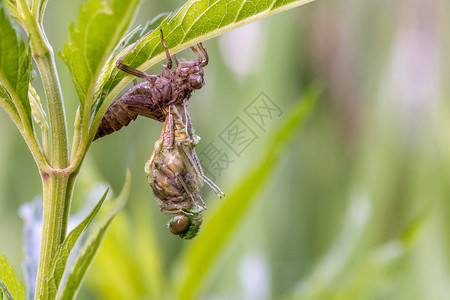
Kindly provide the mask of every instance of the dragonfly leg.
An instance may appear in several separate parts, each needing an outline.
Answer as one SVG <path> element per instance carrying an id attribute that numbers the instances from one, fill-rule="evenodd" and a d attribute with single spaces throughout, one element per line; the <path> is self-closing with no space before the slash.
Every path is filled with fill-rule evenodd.
<path id="1" fill-rule="evenodd" d="M 141 78 L 143 78 L 149 81 L 153 81 L 157 76 L 153 75 L 150 75 L 142 71 L 133 68 L 122 63 L 122 61 L 127 54 L 134 50 L 139 42 L 148 35 L 152 33 L 154 31 L 152 30 L 146 34 L 140 39 L 136 41 L 132 48 L 121 56 L 116 62 L 116 67 L 121 70 L 127 73 L 135 76 Z M 165 50 L 168 62 L 166 66 L 164 67 L 167 69 L 171 69 L 172 67 L 172 63 L 169 52 L 163 37 L 162 29 L 160 29 L 161 35 L 161 42 Z"/>
<path id="2" fill-rule="evenodd" d="M 208 184 L 220 198 L 224 197 L 225 195 L 223 191 L 209 178 L 204 174 L 200 161 L 197 154 L 196 153 L 196 152 L 193 148 L 192 155 L 193 159 L 196 163 L 198 167 L 199 172 L 202 179 Z"/>
<path id="3" fill-rule="evenodd" d="M 185 145 L 181 144 L 178 145 L 182 148 L 185 157 L 193 168 L 196 175 L 200 177 L 220 198 L 224 197 L 225 195 L 217 185 L 203 173 L 203 170 L 197 155 L 194 149 L 192 149 L 192 156 L 186 147 Z"/>
<path id="4" fill-rule="evenodd" d="M 192 136 L 191 123 L 191 119 L 186 107 L 187 105 L 186 101 L 183 101 L 183 105 L 185 114 L 185 123 L 184 125 L 186 137 L 187 136 L 189 137 Z"/>
<path id="5" fill-rule="evenodd" d="M 163 36 L 163 32 L 161 28 L 160 27 L 161 38 L 161 42 L 164 48 L 166 55 L 167 59 L 167 63 L 166 68 L 171 69 L 172 67 L 172 62 L 169 51 L 167 47 Z"/>
<path id="6" fill-rule="evenodd" d="M 152 76 L 146 73 L 130 67 L 122 63 L 122 61 L 127 54 L 134 50 L 139 42 L 148 35 L 152 33 L 154 31 L 152 30 L 146 34 L 140 39 L 136 41 L 132 48 L 125 53 L 117 60 L 116 65 L 117 68 L 125 72 L 140 78 L 144 78 L 148 80 L 149 80 L 148 76 Z"/>
<path id="7" fill-rule="evenodd" d="M 186 141 L 191 142 L 190 135 L 191 137 L 189 130 L 187 126 L 187 120 L 188 114 L 186 108 L 186 102 L 183 102 L 185 116 L 185 120 L 183 120 L 183 118 L 180 114 L 176 106 L 171 106 L 172 108 L 172 113 L 176 124 L 183 124 L 182 129 L 179 128 L 179 126 L 174 125 L 176 133 L 175 135 L 177 142 L 179 142 Z"/>
<path id="8" fill-rule="evenodd" d="M 175 61 L 176 65 L 177 66 L 178 66 L 180 62 L 176 55 L 177 54 L 174 54 L 172 55 Z"/>
<path id="9" fill-rule="evenodd" d="M 199 49 L 200 50 L 198 50 L 192 46 L 190 47 L 195 54 L 196 54 L 199 59 L 200 63 L 200 67 L 203 67 L 207 65 L 209 60 L 209 58 L 207 52 L 202 43 L 198 43 L 197 45 Z M 205 58 L 203 61 L 203 56 L 205 56 Z"/>
<path id="10" fill-rule="evenodd" d="M 183 179 L 180 174 L 177 174 L 176 177 L 183 187 L 191 199 L 192 199 L 193 203 L 197 203 L 197 199 L 194 196 L 192 192 Z M 201 204 L 200 206 L 202 210 L 206 210 L 206 205 L 202 198 L 201 199 L 201 195 L 200 198 Z"/>
<path id="11" fill-rule="evenodd" d="M 198 46 L 200 50 L 205 57 L 205 60 L 202 61 L 201 66 L 202 67 L 206 66 L 208 63 L 209 59 L 208 54 L 206 49 L 201 42 L 197 44 L 199 45 Z"/>
<path id="12" fill-rule="evenodd" d="M 201 62 L 203 61 L 203 57 L 202 54 L 194 47 L 192 46 L 190 47 L 191 49 L 196 55 L 199 59 L 200 63 Z"/>
<path id="13" fill-rule="evenodd" d="M 174 145 L 175 136 L 174 129 L 174 119 L 170 109 L 172 108 L 170 105 L 169 109 L 168 114 L 164 123 L 163 132 L 162 130 L 161 137 L 163 141 L 163 148 L 166 149 L 173 149 Z"/>
<path id="14" fill-rule="evenodd" d="M 161 212 L 169 214 L 186 213 L 183 209 L 178 209 L 170 208 L 163 206 L 161 206 L 160 209 Z"/>

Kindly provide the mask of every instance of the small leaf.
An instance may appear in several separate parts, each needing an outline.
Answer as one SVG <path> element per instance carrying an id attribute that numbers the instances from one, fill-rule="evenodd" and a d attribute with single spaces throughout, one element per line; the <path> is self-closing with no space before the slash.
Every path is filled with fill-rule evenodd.
<path id="1" fill-rule="evenodd" d="M 0 279 L 0 295 L 2 300 L 14 300 L 14 298 L 9 291 L 6 284 L 2 281 Z"/>
<path id="2" fill-rule="evenodd" d="M 14 103 L 15 110 L 24 112 L 31 125 L 31 109 L 28 97 L 28 87 L 30 79 L 31 69 L 31 61 L 29 44 L 23 41 L 20 30 L 13 19 L 9 16 L 2 1 L 0 4 L 0 83 L 3 85 L 2 90 L 6 90 L 10 97 L 10 100 L 4 100 L 10 105 Z M 0 92 L 1 95 L 6 93 Z"/>
<path id="3" fill-rule="evenodd" d="M 55 297 L 58 287 L 64 274 L 67 263 L 67 261 L 72 250 L 82 233 L 86 230 L 100 209 L 103 203 L 106 198 L 109 189 L 108 187 L 100 200 L 90 213 L 76 228 L 71 231 L 64 241 L 59 247 L 55 257 L 52 262 L 52 271 L 47 279 L 47 289 L 46 293 L 41 297 L 45 299 L 50 298 L 50 299 Z"/>
<path id="4" fill-rule="evenodd" d="M 11 97 L 4 87 L 4 86 L 0 84 L 0 106 L 2 106 L 12 119 L 19 119 L 19 116 Z"/>
<path id="5" fill-rule="evenodd" d="M 82 104 L 93 99 L 87 99 L 87 97 L 92 97 L 94 87 L 102 68 L 128 27 L 132 19 L 140 0 L 120 1 L 122 0 L 92 0 L 81 6 L 77 24 L 72 23 L 69 28 L 70 34 L 69 38 L 66 42 L 63 52 L 61 56 L 65 62 L 69 70 L 79 97 Z"/>
<path id="6" fill-rule="evenodd" d="M 12 266 L 8 262 L 5 256 L 0 254 L 0 296 L 3 292 L 3 297 L 6 297 L 6 299 L 14 299 L 19 300 L 26 299 L 25 290 L 22 284 L 18 279 L 16 275 Z"/>
<path id="7" fill-rule="evenodd" d="M 290 9 L 307 3 L 314 0 L 244 0 L 240 1 L 230 0 L 219 0 L 215 1 L 203 0 L 189 0 L 170 20 L 166 18 L 160 25 L 163 31 L 165 40 L 171 54 L 173 54 L 197 43 L 221 34 L 225 32 L 276 13 Z M 115 68 L 115 63 L 120 56 L 126 53 L 126 51 L 113 58 L 105 69 L 103 76 L 103 83 L 97 85 L 95 93 L 95 99 L 99 113 L 95 118 L 99 123 L 103 113 L 123 87 L 132 79 L 131 75 L 126 77 L 126 73 Z M 135 69 L 146 70 L 166 58 L 161 42 L 159 29 L 154 32 L 142 39 L 138 45 L 124 57 L 123 63 Z M 101 105 L 105 109 L 98 109 Z"/>
<path id="8" fill-rule="evenodd" d="M 139 26 L 128 34 L 116 47 L 113 52 L 112 57 L 116 56 L 127 47 L 133 44 L 143 37 L 148 33 L 156 28 L 168 17 L 169 13 L 162 13 L 150 20 L 143 26 Z"/>
<path id="9" fill-rule="evenodd" d="M 42 128 L 48 128 L 47 116 L 46 115 L 44 108 L 43 108 L 41 103 L 40 98 L 33 86 L 30 83 L 29 88 L 29 98 L 31 107 L 32 115 L 36 123 Z"/>
<path id="10" fill-rule="evenodd" d="M 296 289 L 294 298 L 299 299 L 327 299 L 330 295 L 326 296 L 322 293 L 334 290 L 334 283 L 343 276 L 343 272 L 345 271 L 349 261 L 354 257 L 358 244 L 362 238 L 371 216 L 372 209 L 370 200 L 368 194 L 358 192 L 352 197 L 348 207 L 346 213 L 342 219 L 342 227 L 334 242 L 325 255 L 315 267 L 309 276 L 302 278 Z"/>
<path id="11" fill-rule="evenodd" d="M 74 299 L 89 268 L 93 260 L 99 249 L 111 222 L 117 213 L 124 207 L 129 195 L 131 182 L 131 176 L 128 170 L 125 183 L 120 194 L 117 198 L 111 211 L 102 221 L 103 221 L 90 235 L 86 244 L 76 260 L 73 268 L 67 278 L 65 286 L 59 285 L 58 295 L 61 295 L 61 299 Z"/>
<path id="12" fill-rule="evenodd" d="M 4 3 L 10 14 L 20 23 L 22 20 L 22 13 L 18 11 L 17 5 L 15 0 L 4 0 Z"/>
<path id="13" fill-rule="evenodd" d="M 38 7 L 38 19 L 40 24 L 42 24 L 44 13 L 48 0 L 39 0 Z"/>
<path id="14" fill-rule="evenodd" d="M 285 123 L 275 129 L 272 141 L 260 163 L 241 183 L 225 200 L 215 213 L 207 217 L 203 225 L 201 233 L 182 256 L 176 274 L 181 274 L 175 281 L 178 298 L 189 299 L 199 299 L 200 285 L 204 280 L 212 266 L 214 260 L 221 252 L 228 239 L 233 238 L 232 233 L 243 219 L 247 211 L 256 199 L 255 195 L 262 189 L 282 157 L 287 144 L 293 135 L 304 122 L 314 106 L 318 93 L 317 88 L 311 88 L 304 96 L 297 106 L 293 108 Z"/>

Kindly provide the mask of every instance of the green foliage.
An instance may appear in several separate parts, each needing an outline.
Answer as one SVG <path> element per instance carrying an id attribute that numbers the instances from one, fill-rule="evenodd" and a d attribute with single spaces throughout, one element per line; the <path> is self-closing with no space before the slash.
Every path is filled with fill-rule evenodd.
<path id="1" fill-rule="evenodd" d="M 3 281 L 0 280 L 0 295 L 2 298 L 2 300 L 14 300 L 14 298 L 9 291 L 6 285 Z"/>
<path id="2" fill-rule="evenodd" d="M 118 42 L 125 32 L 128 27 L 138 5 L 140 0 L 125 1 L 115 0 L 108 1 L 98 0 L 90 0 L 89 2 L 81 6 L 77 24 L 72 23 L 69 30 L 70 34 L 69 40 L 66 42 L 62 56 L 70 72 L 80 100 L 82 104 L 91 100 L 94 88 L 99 75 L 100 71 Z"/>
<path id="3" fill-rule="evenodd" d="M 393 239 L 359 256 L 355 256 L 357 249 L 357 244 L 361 242 L 362 234 L 366 229 L 372 210 L 369 199 L 357 198 L 351 201 L 347 212 L 344 216 L 342 229 L 329 251 L 319 263 L 307 278 L 303 279 L 298 283 L 295 292 L 284 299 L 310 300 L 329 299 L 369 299 L 376 288 L 377 283 L 381 281 L 389 282 L 393 280 L 395 267 L 398 267 L 401 258 L 405 256 L 411 248 L 411 238 L 419 233 L 423 228 L 424 213 L 422 212 L 408 224 L 407 228 L 399 238 Z"/>
<path id="4" fill-rule="evenodd" d="M 29 44 L 23 41 L 19 28 L 15 25 L 15 21 L 8 15 L 3 3 L 0 3 L 0 94 L 0 104 L 4 104 L 5 108 L 12 118 L 17 119 L 19 115 L 22 118 L 26 117 L 28 119 L 21 122 L 31 122 L 31 110 L 28 98 L 28 87 L 30 79 L 31 69 L 31 61 Z"/>
<path id="5" fill-rule="evenodd" d="M 167 284 L 167 278 L 164 273 L 164 261 L 167 251 L 156 239 L 154 227 L 150 218 L 147 210 L 140 208 L 135 217 L 127 214 L 121 214 L 115 219 L 91 270 L 86 281 L 88 288 L 94 291 L 104 299 L 139 299 L 143 298 L 156 299 L 163 299 L 166 292 Z M 167 229 L 164 228 L 165 237 L 167 237 Z M 132 235 L 128 234 L 133 231 Z"/>
<path id="6" fill-rule="evenodd" d="M 0 84 L 0 101 L 2 105 L 3 106 L 4 106 L 6 110 L 10 112 L 10 116 L 11 115 L 15 117 L 18 118 L 18 113 L 10 96 L 4 87 Z"/>
<path id="7" fill-rule="evenodd" d="M 7 260 L 4 256 L 0 254 L 0 296 L 3 296 L 3 299 L 8 299 L 25 300 L 26 298 L 25 294 L 25 290 L 22 284 L 18 279 L 14 271 L 13 267 L 9 264 Z"/>
<path id="8" fill-rule="evenodd" d="M 47 283 L 47 292 L 41 297 L 51 299 L 55 297 L 66 267 L 67 261 L 72 250 L 78 240 L 80 236 L 88 227 L 91 223 L 94 218 L 97 214 L 106 198 L 109 188 L 105 192 L 100 200 L 87 217 L 74 229 L 70 232 L 62 244 L 59 246 L 58 251 L 53 259 L 52 266 L 52 272 L 47 276 L 50 276 L 46 279 Z"/>
<path id="9" fill-rule="evenodd" d="M 92 263 L 93 260 L 96 255 L 113 219 L 124 206 L 129 196 L 131 184 L 131 175 L 128 170 L 125 183 L 120 194 L 115 201 L 113 206 L 109 212 L 98 226 L 95 227 L 93 232 L 89 235 L 88 240 L 78 256 L 67 278 L 65 286 L 58 289 L 58 294 L 62 295 L 60 299 L 74 299 L 87 272 Z"/>
<path id="10" fill-rule="evenodd" d="M 43 22 L 43 18 L 45 10 L 48 0 L 40 0 L 39 2 L 38 0 L 38 5 L 37 9 L 38 13 L 38 19 L 40 24 L 44 23 Z"/>

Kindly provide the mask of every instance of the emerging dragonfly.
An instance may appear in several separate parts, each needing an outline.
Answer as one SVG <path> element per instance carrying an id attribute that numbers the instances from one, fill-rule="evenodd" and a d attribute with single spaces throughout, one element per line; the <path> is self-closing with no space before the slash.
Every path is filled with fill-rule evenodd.
<path id="1" fill-rule="evenodd" d="M 167 64 L 161 74 L 157 75 L 150 75 L 146 73 L 132 68 L 122 63 L 122 61 L 126 54 L 121 57 L 117 60 L 116 66 L 121 70 L 137 77 L 146 79 L 145 82 L 138 84 L 131 88 L 114 102 L 106 111 L 101 121 L 94 140 L 110 134 L 126 126 L 140 115 L 162 122 L 166 119 L 166 108 L 171 105 L 179 105 L 187 101 L 190 97 L 193 90 L 200 89 L 204 83 L 204 73 L 203 69 L 208 63 L 208 55 L 206 50 L 201 43 L 197 43 L 198 49 L 190 47 L 199 59 L 188 61 L 179 61 L 174 53 L 174 57 L 176 64 L 176 68 L 172 71 L 172 60 L 163 37 L 162 29 L 161 32 L 161 41 L 166 53 L 167 60 Z M 134 47 L 140 42 L 138 40 Z"/>
<path id="2" fill-rule="evenodd" d="M 165 213 L 175 215 L 169 222 L 168 227 L 172 233 L 186 239 L 190 239 L 196 236 L 202 222 L 201 212 L 206 209 L 205 204 L 201 196 L 200 191 L 204 183 L 210 186 L 219 197 L 225 196 L 223 192 L 204 174 L 195 150 L 200 138 L 194 134 L 190 117 L 186 109 L 186 101 L 181 105 L 173 105 L 168 107 L 167 115 L 160 138 L 155 144 L 155 148 L 150 158 L 145 165 L 145 171 L 148 176 L 148 180 L 156 197 L 160 200 L 160 210 Z"/>

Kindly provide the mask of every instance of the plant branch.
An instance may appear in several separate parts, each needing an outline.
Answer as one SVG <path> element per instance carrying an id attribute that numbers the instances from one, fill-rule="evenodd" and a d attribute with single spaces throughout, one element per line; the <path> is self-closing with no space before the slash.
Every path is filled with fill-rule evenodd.
<path id="1" fill-rule="evenodd" d="M 29 10 L 25 0 L 18 0 L 24 15 L 24 20 L 23 25 L 25 30 L 29 36 L 31 46 L 32 54 L 41 76 L 45 92 L 49 110 L 50 130 L 52 134 L 52 142 L 51 165 L 57 169 L 64 169 L 68 164 L 68 141 L 65 114 L 63 100 L 52 49 L 49 44 L 42 29 Z"/>
<path id="2" fill-rule="evenodd" d="M 5 111 L 8 115 L 13 121 L 16 126 L 19 130 L 21 133 L 23 125 L 18 114 L 17 110 L 12 106 L 4 99 L 1 96 L 0 98 L 0 105 Z"/>
<path id="3" fill-rule="evenodd" d="M 47 173 L 47 174 L 51 172 L 51 168 L 48 164 L 47 160 L 44 155 L 37 139 L 34 133 L 33 129 L 23 105 L 14 89 L 7 80 L 3 79 L 0 72 L 0 80 L 10 96 L 13 103 L 16 109 L 16 112 L 8 105 L 2 105 L 13 121 L 16 125 L 24 139 L 37 165 L 41 172 Z"/>
<path id="4" fill-rule="evenodd" d="M 81 131 L 81 106 L 78 106 L 78 107 L 75 118 L 74 127 L 73 143 L 72 144 L 71 154 L 70 161 L 73 161 L 78 148 L 80 143 Z"/>
<path id="5" fill-rule="evenodd" d="M 65 199 L 67 194 L 69 177 L 59 173 L 50 175 L 46 178 L 43 178 L 44 195 L 43 214 L 43 220 L 42 239 L 38 269 L 38 273 L 36 287 L 35 299 L 41 299 L 41 295 L 45 293 L 46 286 L 45 281 L 46 275 L 51 273 L 51 262 L 57 251 L 59 245 L 64 241 L 67 219 L 63 218 L 67 206 L 66 201 L 61 201 L 61 199 Z"/>
<path id="6" fill-rule="evenodd" d="M 68 165 L 68 142 L 66 121 L 63 100 L 54 58 L 53 51 L 47 40 L 38 16 L 40 12 L 39 6 L 41 2 L 33 1 L 33 14 L 30 10 L 26 0 L 16 0 L 23 17 L 23 27 L 29 37 L 31 51 L 42 79 L 48 106 L 48 115 L 50 124 L 51 140 L 51 171 L 44 173 L 40 165 L 43 188 L 44 203 L 43 208 L 43 221 L 42 238 L 37 277 L 35 299 L 41 299 L 47 290 L 46 279 L 51 270 L 51 262 L 57 252 L 58 247 L 65 239 L 71 196 L 76 174 L 72 176 L 64 170 Z M 30 122 L 22 117 L 21 108 L 17 108 L 22 121 L 26 140 L 38 142 L 36 137 L 27 137 L 30 133 L 34 134 Z M 43 142 L 46 134 L 47 129 L 43 127 Z M 30 148 L 33 152 L 34 143 Z"/>
<path id="7" fill-rule="evenodd" d="M 46 115 L 44 110 L 41 104 L 39 96 L 36 92 L 32 85 L 30 83 L 28 94 L 33 118 L 38 125 L 41 129 L 42 143 L 43 147 L 44 155 L 48 163 L 50 158 L 49 139 L 48 124 Z"/>

